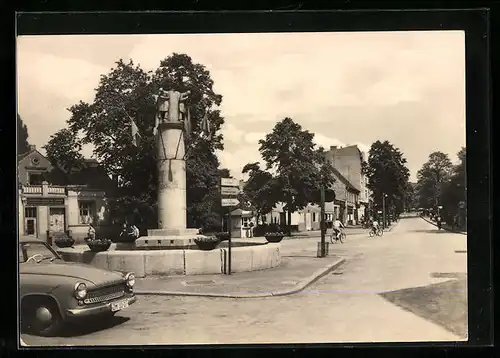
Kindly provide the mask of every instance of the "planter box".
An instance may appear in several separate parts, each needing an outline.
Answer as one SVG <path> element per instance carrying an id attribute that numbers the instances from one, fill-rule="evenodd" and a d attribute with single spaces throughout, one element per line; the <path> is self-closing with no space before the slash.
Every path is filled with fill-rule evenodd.
<path id="1" fill-rule="evenodd" d="M 57 247 L 62 248 L 73 247 L 75 240 L 71 238 L 66 238 L 64 239 L 55 239 L 55 241 L 54 242 Z"/>
<path id="2" fill-rule="evenodd" d="M 209 251 L 215 249 L 219 245 L 220 241 L 221 240 L 215 241 L 203 241 L 195 240 L 195 243 L 199 249 L 205 251 Z"/>
<path id="3" fill-rule="evenodd" d="M 283 239 L 284 235 L 280 235 L 282 236 L 265 236 L 265 238 L 268 242 L 273 243 L 278 243 Z"/>
<path id="4" fill-rule="evenodd" d="M 105 243 L 95 243 L 87 242 L 88 248 L 89 246 L 90 251 L 94 252 L 98 252 L 107 251 L 111 245 L 111 242 Z"/>

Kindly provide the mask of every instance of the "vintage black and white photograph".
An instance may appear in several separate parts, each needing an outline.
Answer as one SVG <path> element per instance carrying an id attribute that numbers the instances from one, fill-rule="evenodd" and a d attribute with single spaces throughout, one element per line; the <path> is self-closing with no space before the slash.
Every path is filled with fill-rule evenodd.
<path id="1" fill-rule="evenodd" d="M 19 324 L 23 346 L 173 345 L 224 344 L 404 342 L 467 341 L 467 216 L 465 98 L 465 31 L 432 31 L 99 35 L 23 35 L 16 37 L 17 93 L 19 276 Z"/>

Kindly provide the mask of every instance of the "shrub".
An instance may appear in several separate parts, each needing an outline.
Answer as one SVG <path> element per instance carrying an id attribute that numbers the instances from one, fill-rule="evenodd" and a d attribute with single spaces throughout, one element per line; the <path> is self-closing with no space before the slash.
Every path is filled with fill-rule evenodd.
<path id="1" fill-rule="evenodd" d="M 195 238 L 194 237 L 194 241 L 200 250 L 210 250 L 215 249 L 220 242 L 220 241 L 221 240 L 214 236 L 199 236 Z"/>
<path id="2" fill-rule="evenodd" d="M 75 241 L 75 240 L 65 234 L 63 235 L 59 235 L 56 237 L 55 238 L 54 242 L 57 247 L 62 248 L 71 247 L 74 245 Z"/>
<path id="3" fill-rule="evenodd" d="M 215 235 L 216 239 L 217 238 L 221 241 L 229 240 L 230 235 L 229 232 L 217 232 Z"/>
<path id="4" fill-rule="evenodd" d="M 103 238 L 99 238 L 91 239 L 88 238 L 85 240 L 90 250 L 94 252 L 105 251 L 109 248 L 112 242 L 110 239 Z"/>

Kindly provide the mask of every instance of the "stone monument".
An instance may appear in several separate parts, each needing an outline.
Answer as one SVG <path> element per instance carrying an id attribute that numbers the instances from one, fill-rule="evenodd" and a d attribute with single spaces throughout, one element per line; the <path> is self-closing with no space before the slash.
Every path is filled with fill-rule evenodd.
<path id="1" fill-rule="evenodd" d="M 161 88 L 157 98 L 156 115 L 154 133 L 156 137 L 157 153 L 158 187 L 158 229 L 148 229 L 148 236 L 138 238 L 135 243 L 136 247 L 144 249 L 151 248 L 169 248 L 173 249 L 190 247 L 194 245 L 194 239 L 198 233 L 198 229 L 187 229 L 186 190 L 186 169 L 184 136 L 187 126 L 185 122 L 190 120 L 186 107 L 185 102 L 189 97 L 189 91 L 182 93 L 172 90 L 166 91 Z"/>

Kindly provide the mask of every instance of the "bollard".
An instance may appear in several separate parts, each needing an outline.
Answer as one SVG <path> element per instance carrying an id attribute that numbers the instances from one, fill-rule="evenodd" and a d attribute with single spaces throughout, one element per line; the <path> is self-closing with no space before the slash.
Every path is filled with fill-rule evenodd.
<path id="1" fill-rule="evenodd" d="M 329 255 L 329 243 L 327 242 L 325 242 L 325 256 L 322 256 L 321 246 L 321 242 L 318 242 L 317 245 L 317 256 L 318 258 L 325 257 Z"/>
<path id="2" fill-rule="evenodd" d="M 52 238 L 50 234 L 50 232 L 48 229 L 46 232 L 46 241 L 49 246 L 52 246 Z"/>

